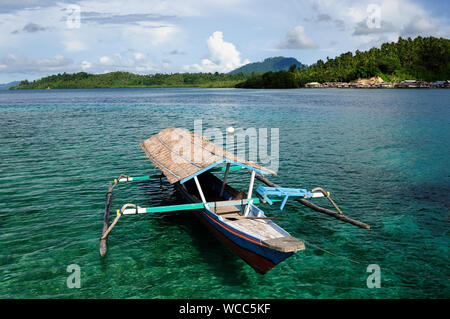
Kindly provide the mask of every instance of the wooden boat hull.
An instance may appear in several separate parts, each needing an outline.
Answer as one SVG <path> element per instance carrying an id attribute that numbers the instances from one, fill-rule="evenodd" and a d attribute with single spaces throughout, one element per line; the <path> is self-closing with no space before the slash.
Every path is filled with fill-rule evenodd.
<path id="1" fill-rule="evenodd" d="M 269 247 L 256 238 L 255 238 L 250 235 L 231 227 L 219 219 L 219 217 L 215 214 L 206 209 L 195 211 L 197 216 L 218 239 L 231 249 L 248 264 L 258 272 L 262 274 L 265 274 L 275 266 L 294 254 L 294 252 L 282 252 Z M 199 202 L 196 198 L 191 195 L 183 185 L 176 183 L 175 185 L 179 192 L 190 202 Z"/>
<path id="2" fill-rule="evenodd" d="M 211 219 L 207 212 L 203 211 L 199 211 L 197 215 L 200 219 L 215 236 L 238 255 L 242 259 L 259 273 L 264 274 L 293 254 L 292 252 L 288 253 L 282 253 L 266 247 L 255 244 L 250 239 L 246 239 L 234 234 L 221 225 L 217 225 L 216 222 Z"/>

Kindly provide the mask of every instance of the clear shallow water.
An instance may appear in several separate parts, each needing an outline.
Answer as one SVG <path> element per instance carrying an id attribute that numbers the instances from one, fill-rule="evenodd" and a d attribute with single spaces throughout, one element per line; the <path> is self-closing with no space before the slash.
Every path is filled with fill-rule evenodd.
<path id="1" fill-rule="evenodd" d="M 97 89 L 93 90 L 0 91 L 0 298 L 363 298 L 449 298 L 449 285 L 450 129 L 450 90 L 266 90 L 202 89 Z M 110 237 L 107 258 L 101 259 L 98 254 L 98 241 L 101 231 L 105 194 L 109 182 L 120 174 L 145 175 L 154 171 L 137 144 L 167 126 L 177 126 L 192 129 L 194 119 L 202 119 L 204 129 L 211 127 L 280 127 L 280 174 L 271 180 L 288 187 L 325 187 L 347 215 L 372 225 L 371 231 L 357 228 L 314 212 L 291 201 L 281 213 L 276 207 L 263 206 L 268 215 L 282 217 L 277 223 L 293 235 L 361 264 L 355 264 L 310 247 L 288 259 L 264 276 L 258 274 L 213 237 L 195 217 L 187 213 L 175 213 L 166 215 L 128 216 L 120 220 Z M 153 181 L 117 186 L 112 207 L 117 210 L 124 202 L 134 202 L 142 206 L 180 203 L 184 202 L 167 182 Z M 381 266 L 382 289 L 368 289 L 366 268 L 370 263 Z M 81 289 L 68 289 L 66 266 L 77 263 L 81 268 Z M 243 182 L 235 174 L 232 181 L 243 188 L 248 177 Z M 328 205 L 323 199 L 317 199 L 317 204 Z"/>

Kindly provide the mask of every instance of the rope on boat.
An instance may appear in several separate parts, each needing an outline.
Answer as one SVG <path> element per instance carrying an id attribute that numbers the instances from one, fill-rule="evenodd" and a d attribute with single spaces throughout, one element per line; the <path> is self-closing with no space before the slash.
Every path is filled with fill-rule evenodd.
<path id="1" fill-rule="evenodd" d="M 324 189 L 320 187 L 317 187 L 311 190 L 312 194 L 313 193 L 316 191 L 320 191 L 330 202 L 341 215 L 343 215 L 342 211 L 340 209 L 331 198 L 330 195 L 330 193 L 325 191 Z"/>
<path id="2" fill-rule="evenodd" d="M 121 209 L 122 210 L 117 210 L 117 215 L 113 222 L 111 224 L 101 237 L 100 240 L 106 239 L 111 230 L 113 229 L 122 215 L 124 210 L 130 207 L 136 209 L 136 214 L 137 212 L 137 210 L 142 207 L 140 207 L 134 204 L 128 203 L 124 205 L 123 205 Z"/>
<path id="3" fill-rule="evenodd" d="M 106 194 L 106 195 L 111 194 L 112 194 L 112 192 L 114 188 L 119 182 L 120 179 L 123 178 L 127 178 L 127 180 L 130 176 L 124 174 L 120 174 L 118 178 L 114 179 L 114 184 L 109 188 L 107 193 Z"/>
<path id="4" fill-rule="evenodd" d="M 357 264 L 362 264 L 362 262 L 356 261 L 352 259 L 342 256 L 327 250 L 320 247 L 307 241 L 303 239 L 304 243 L 312 247 L 322 251 L 326 253 L 334 256 L 351 262 Z"/>
<path id="5" fill-rule="evenodd" d="M 350 262 L 355 264 L 362 265 L 368 265 L 372 263 L 359 261 L 352 259 L 346 257 L 332 252 L 323 248 L 322 248 L 303 239 L 302 239 L 305 244 L 321 251 L 328 254 L 339 258 Z M 410 277 L 419 275 L 417 273 L 405 272 L 398 271 L 385 267 L 382 268 L 388 272 L 390 272 L 399 275 Z M 450 279 L 447 275 L 446 279 Z"/>

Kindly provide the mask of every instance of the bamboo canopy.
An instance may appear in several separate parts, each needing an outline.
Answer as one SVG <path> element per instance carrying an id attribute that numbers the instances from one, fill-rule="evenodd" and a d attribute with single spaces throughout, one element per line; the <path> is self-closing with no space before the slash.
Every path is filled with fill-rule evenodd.
<path id="1" fill-rule="evenodd" d="M 253 162 L 242 159 L 210 142 L 204 136 L 182 129 L 173 127 L 169 127 L 162 130 L 157 134 L 142 142 L 140 146 L 143 150 L 148 158 L 152 161 L 155 166 L 159 168 L 171 184 L 185 180 L 224 162 L 229 162 L 244 166 L 249 169 L 253 169 L 261 173 L 277 175 L 274 171 L 259 165 Z"/>

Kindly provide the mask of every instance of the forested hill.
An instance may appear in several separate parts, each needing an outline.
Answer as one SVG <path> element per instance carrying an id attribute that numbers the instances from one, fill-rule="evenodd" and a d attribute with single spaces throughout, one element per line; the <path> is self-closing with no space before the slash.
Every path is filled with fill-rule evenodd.
<path id="1" fill-rule="evenodd" d="M 114 88 L 137 87 L 233 87 L 238 83 L 244 81 L 252 76 L 241 73 L 236 74 L 210 73 L 187 73 L 165 74 L 142 75 L 125 72 L 114 72 L 102 74 L 91 74 L 84 72 L 69 74 L 65 73 L 50 76 L 31 82 L 25 80 L 11 89 L 38 89 L 87 88 Z"/>
<path id="2" fill-rule="evenodd" d="M 247 64 L 232 71 L 228 74 L 236 74 L 240 72 L 245 73 L 253 73 L 251 72 L 260 73 L 274 71 L 288 70 L 292 65 L 296 65 L 296 67 L 300 69 L 304 67 L 304 65 L 294 58 L 290 57 L 283 57 L 275 57 L 267 58 L 261 62 L 256 62 Z"/>
<path id="3" fill-rule="evenodd" d="M 283 71 L 275 72 L 268 72 L 261 75 L 257 75 L 235 87 L 248 88 L 292 88 L 301 87 L 310 82 L 348 82 L 363 78 L 368 78 L 379 75 L 384 81 L 397 82 L 407 79 L 430 81 L 450 79 L 450 39 L 427 37 L 418 37 L 405 39 L 399 38 L 398 42 L 385 43 L 379 48 L 373 48 L 367 51 L 347 52 L 333 59 L 321 60 L 306 69 L 297 69 L 292 72 Z"/>

